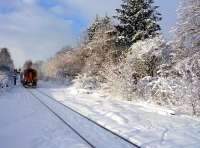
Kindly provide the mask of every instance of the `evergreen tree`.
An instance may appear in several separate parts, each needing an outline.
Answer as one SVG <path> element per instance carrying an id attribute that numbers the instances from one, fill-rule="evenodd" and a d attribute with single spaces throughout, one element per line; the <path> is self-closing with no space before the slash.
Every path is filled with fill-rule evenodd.
<path id="1" fill-rule="evenodd" d="M 96 17 L 94 21 L 88 29 L 87 31 L 88 35 L 88 40 L 91 41 L 92 40 L 96 30 L 97 30 L 98 27 L 100 23 L 100 19 L 98 15 L 96 15 Z"/>
<path id="2" fill-rule="evenodd" d="M 106 15 L 104 16 L 106 17 L 101 17 L 98 15 L 96 15 L 96 17 L 94 21 L 88 29 L 87 32 L 88 40 L 89 42 L 93 40 L 93 38 L 98 30 L 99 30 L 103 27 L 107 26 L 111 21 L 111 18 Z"/>
<path id="3" fill-rule="evenodd" d="M 118 39 L 121 44 L 127 46 L 129 46 L 139 40 L 141 40 L 152 37 L 155 37 L 161 29 L 158 23 L 161 19 L 161 14 L 157 12 L 157 10 L 158 6 L 153 6 L 154 1 L 152 0 L 122 0 L 123 2 L 121 6 L 121 9 L 116 9 L 118 15 L 113 17 L 118 19 L 121 23 L 116 27 L 119 33 L 119 35 Z"/>

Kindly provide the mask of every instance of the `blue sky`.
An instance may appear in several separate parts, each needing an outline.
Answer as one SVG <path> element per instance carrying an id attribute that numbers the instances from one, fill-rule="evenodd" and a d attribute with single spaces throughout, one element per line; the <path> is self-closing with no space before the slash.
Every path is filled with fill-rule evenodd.
<path id="1" fill-rule="evenodd" d="M 22 65 L 25 60 L 30 59 L 36 60 L 41 59 L 46 59 L 54 54 L 63 47 L 69 45 L 74 45 L 78 39 L 80 34 L 91 22 L 97 13 L 103 15 L 107 14 L 112 16 L 115 12 L 115 8 L 119 8 L 122 0 L 53 0 L 0 0 L 0 47 L 6 47 L 10 48 L 12 55 L 17 66 Z M 155 0 L 155 4 L 160 6 L 159 10 L 162 14 L 163 18 L 161 24 L 164 34 L 166 38 L 170 38 L 172 36 L 168 31 L 176 24 L 176 9 L 178 5 L 178 0 Z"/>

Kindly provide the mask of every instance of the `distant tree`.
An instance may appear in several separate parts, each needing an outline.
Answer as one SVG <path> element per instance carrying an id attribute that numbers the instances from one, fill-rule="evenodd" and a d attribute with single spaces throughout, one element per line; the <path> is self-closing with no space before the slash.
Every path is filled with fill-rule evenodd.
<path id="1" fill-rule="evenodd" d="M 33 64 L 32 60 L 26 60 L 23 66 L 23 70 L 28 68 L 32 68 Z"/>
<path id="2" fill-rule="evenodd" d="M 64 47 L 59 51 L 55 54 L 57 55 L 61 55 L 66 53 L 72 50 L 73 48 L 70 46 L 66 46 Z"/>
<path id="3" fill-rule="evenodd" d="M 12 61 L 11 56 L 7 48 L 3 48 L 1 49 L 0 50 L 0 67 L 6 67 L 10 69 L 10 70 L 14 68 L 13 59 Z"/>
<path id="4" fill-rule="evenodd" d="M 116 26 L 116 27 L 119 32 L 118 42 L 123 45 L 128 46 L 138 41 L 139 40 L 143 40 L 147 38 L 154 37 L 158 34 L 161 29 L 160 25 L 157 22 L 161 20 L 161 14 L 157 12 L 157 10 L 158 6 L 153 6 L 154 1 L 152 0 L 122 0 L 123 2 L 121 6 L 121 9 L 116 9 L 118 15 L 113 17 L 118 19 L 120 23 L 120 24 Z"/>
<path id="5" fill-rule="evenodd" d="M 44 61 L 38 60 L 39 61 L 35 61 L 32 66 L 35 70 L 36 69 L 38 74 L 38 78 L 41 79 L 43 78 L 43 67 Z"/>
<path id="6" fill-rule="evenodd" d="M 96 15 L 96 17 L 94 21 L 88 29 L 87 28 L 88 40 L 89 42 L 94 39 L 92 38 L 95 36 L 96 32 L 96 31 L 105 26 L 111 22 L 111 18 L 106 15 L 104 16 L 106 17 L 101 17 L 98 15 Z"/>
<path id="7" fill-rule="evenodd" d="M 90 41 L 92 40 L 96 30 L 97 30 L 98 26 L 100 22 L 99 23 L 100 19 L 98 15 L 96 15 L 96 17 L 93 22 L 87 30 L 88 38 L 89 42 Z"/>

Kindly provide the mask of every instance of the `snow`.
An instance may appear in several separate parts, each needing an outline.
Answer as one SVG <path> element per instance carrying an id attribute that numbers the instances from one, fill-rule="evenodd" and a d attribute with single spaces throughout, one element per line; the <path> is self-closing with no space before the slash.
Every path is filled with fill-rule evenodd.
<path id="1" fill-rule="evenodd" d="M 78 89 L 72 85 L 66 88 L 65 86 L 59 88 L 55 87 L 48 88 L 42 84 L 40 90 L 52 96 L 59 101 L 64 104 L 70 107 L 93 120 L 107 128 L 119 134 L 137 144 L 142 147 L 159 148 L 180 148 L 184 147 L 191 148 L 200 148 L 200 119 L 183 114 L 177 113 L 171 109 L 165 108 L 158 106 L 142 102 L 138 102 L 136 103 L 118 100 L 117 98 L 109 98 L 107 95 L 97 91 L 91 92 L 91 90 L 87 92 L 86 90 L 82 89 Z"/>
<path id="2" fill-rule="evenodd" d="M 142 102 L 135 103 L 126 101 L 119 100 L 116 98 L 109 98 L 106 94 L 99 91 L 87 91 L 84 89 L 77 89 L 74 85 L 70 85 L 67 87 L 60 83 L 47 83 L 41 82 L 39 86 L 38 90 L 44 92 L 53 97 L 60 102 L 68 106 L 86 116 L 101 125 L 107 128 L 140 146 L 146 148 L 180 148 L 184 147 L 191 148 L 200 148 L 200 119 L 182 114 L 178 114 L 171 109 L 161 107 Z M 114 135 L 99 127 L 95 124 L 85 119 L 74 113 L 60 104 L 37 92 L 37 90 L 26 90 L 19 85 L 4 93 L 0 97 L 0 148 L 66 148 L 84 148 L 90 146 L 76 134 L 29 93 L 30 91 L 49 106 L 54 111 L 90 142 L 91 142 L 98 148 L 110 147 L 115 148 L 119 148 L 134 147 Z"/>
<path id="3" fill-rule="evenodd" d="M 12 82 L 10 78 L 7 73 L 0 71 L 0 94 L 4 91 L 8 89 L 10 86 L 11 88 Z"/>
<path id="4" fill-rule="evenodd" d="M 75 134 L 58 119 L 54 116 L 43 106 L 36 100 L 26 91 L 22 88 L 15 88 L 6 93 L 5 91 L 4 95 L 0 96 L 0 119 L 1 117 L 0 124 L 0 147 L 3 148 L 66 148 L 66 146 L 69 148 L 85 148 L 90 147 L 86 143 Z"/>
<path id="5" fill-rule="evenodd" d="M 36 91 L 33 92 L 33 93 L 44 102 L 58 114 L 64 120 L 84 137 L 90 143 L 96 148 L 112 147 L 115 148 L 135 148 L 135 146 L 125 141 L 124 140 L 100 127 L 87 119 L 83 117 L 69 109 L 68 109 L 62 105 L 61 105 L 53 100 L 49 99 L 49 97 L 42 95 L 44 94 L 39 93 Z"/>

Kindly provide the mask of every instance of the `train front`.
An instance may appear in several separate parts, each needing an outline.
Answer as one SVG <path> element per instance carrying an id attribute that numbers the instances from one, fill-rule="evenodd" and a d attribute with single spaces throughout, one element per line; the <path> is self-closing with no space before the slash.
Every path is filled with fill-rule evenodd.
<path id="1" fill-rule="evenodd" d="M 38 87 L 37 86 L 37 72 L 36 70 L 32 68 L 32 61 L 31 63 L 30 61 L 26 63 L 26 67 L 22 73 L 21 76 L 21 81 L 24 87 L 29 88 L 29 87 L 34 88 Z"/>

